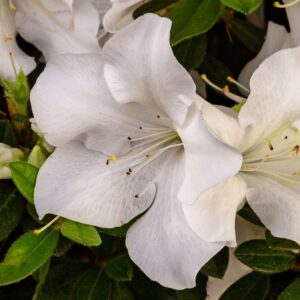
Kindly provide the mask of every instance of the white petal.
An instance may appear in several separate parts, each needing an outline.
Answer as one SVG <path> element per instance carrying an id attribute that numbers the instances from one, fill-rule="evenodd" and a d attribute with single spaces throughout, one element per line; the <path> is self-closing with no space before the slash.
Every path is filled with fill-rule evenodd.
<path id="1" fill-rule="evenodd" d="M 178 196 L 182 202 L 191 204 L 197 200 L 199 194 L 217 184 L 224 181 L 237 173 L 242 165 L 242 158 L 241 154 L 229 146 L 220 141 L 216 136 L 212 134 L 206 126 L 200 111 L 193 105 L 190 109 L 187 119 L 183 126 L 177 129 L 183 143 L 185 150 L 185 177 Z"/>
<path id="2" fill-rule="evenodd" d="M 299 214 L 300 216 L 299 188 L 292 189 L 288 185 L 284 186 L 270 179 L 259 176 L 247 176 L 245 179 L 249 188 L 246 194 L 247 201 L 266 227 L 271 231 L 274 236 L 290 239 L 300 243 L 300 221 Z"/>
<path id="3" fill-rule="evenodd" d="M 293 123 L 300 118 L 300 87 L 298 81 L 300 77 L 300 48 L 282 50 L 274 54 L 270 57 L 266 59 L 254 73 L 250 82 L 250 88 L 251 92 L 247 101 L 239 113 L 239 119 L 241 126 L 245 127 L 250 125 L 255 126 L 255 132 L 252 133 L 261 139 L 266 137 L 282 126 Z"/>
<path id="4" fill-rule="evenodd" d="M 115 99 L 121 103 L 135 102 L 140 103 L 146 103 L 158 106 L 174 121 L 178 124 L 182 124 L 185 119 L 188 108 L 196 95 L 196 88 L 192 79 L 183 67 L 176 61 L 169 43 L 171 21 L 165 18 L 159 17 L 153 14 L 148 14 L 139 18 L 109 40 L 104 46 L 103 51 L 106 60 L 105 69 L 105 77 L 108 85 Z"/>
<path id="5" fill-rule="evenodd" d="M 249 88 L 250 79 L 253 73 L 257 68 L 266 58 L 270 56 L 274 53 L 280 50 L 292 46 L 286 41 L 290 40 L 290 37 L 284 26 L 279 25 L 270 21 L 268 23 L 268 27 L 264 43 L 260 51 L 256 57 L 252 60 L 246 64 L 239 76 L 239 82 Z"/>
<path id="6" fill-rule="evenodd" d="M 132 15 L 135 10 L 138 6 L 142 4 L 143 0 L 114 0 L 116 1 L 112 1 L 112 6 L 110 10 L 105 14 L 103 21 L 104 28 L 109 32 L 114 33 L 120 30 L 126 26 L 131 22 L 133 21 L 133 17 Z"/>
<path id="7" fill-rule="evenodd" d="M 235 249 L 230 249 L 229 256 L 229 264 L 225 274 L 223 278 L 221 279 L 209 277 L 206 288 L 207 294 L 206 300 L 219 300 L 221 296 L 231 285 L 242 277 L 251 272 L 252 269 L 243 264 L 235 257 L 234 253 Z M 254 225 L 239 217 L 238 216 L 236 221 L 237 225 L 237 235 L 238 245 L 248 240 L 255 239 L 259 239 L 264 238 L 264 232 L 265 230 L 261 227 Z"/>
<path id="8" fill-rule="evenodd" d="M 56 11 L 70 10 L 72 9 L 73 3 L 75 1 L 71 0 L 42 0 L 43 6 L 44 4 L 46 8 L 51 11 L 58 12 Z M 24 0 L 25 3 L 25 1 L 29 2 L 31 1 L 32 3 L 32 0 Z"/>
<path id="9" fill-rule="evenodd" d="M 4 77 L 10 79 L 15 79 L 15 75 L 13 67 L 10 56 L 10 53 L 12 53 L 13 59 L 17 72 L 21 69 L 27 74 L 31 72 L 35 68 L 35 63 L 33 58 L 26 55 L 18 46 L 15 39 L 16 33 L 16 29 L 14 21 L 14 12 L 10 9 L 8 5 L 8 1 L 0 1 L 0 51 L 1 55 L 0 66 L 0 78 Z"/>
<path id="10" fill-rule="evenodd" d="M 236 245 L 235 220 L 237 211 L 243 206 L 246 192 L 246 186 L 244 181 L 239 176 L 235 176 L 211 189 L 203 193 L 193 205 L 183 205 L 183 210 L 188 222 L 197 235 L 204 240 L 211 242 L 229 242 L 230 245 Z"/>
<path id="11" fill-rule="evenodd" d="M 106 157 L 98 152 L 88 150 L 82 144 L 73 142 L 62 147 L 57 148 L 53 154 L 49 157 L 40 170 L 37 179 L 35 190 L 35 206 L 41 219 L 45 214 L 49 213 L 65 217 L 80 222 L 102 227 L 115 227 L 123 225 L 144 211 L 151 203 L 155 195 L 155 185 L 148 177 L 148 172 L 141 171 L 137 176 L 130 176 L 126 175 L 126 167 L 118 169 L 112 165 L 106 166 Z M 143 195 L 139 199 L 134 196 L 147 188 Z"/>
<path id="12" fill-rule="evenodd" d="M 42 51 L 47 60 L 52 56 L 59 53 L 88 53 L 93 52 L 98 53 L 100 50 L 96 36 L 99 28 L 99 17 L 96 9 L 87 1 L 74 0 L 73 10 L 51 11 L 46 5 L 40 5 L 39 2 L 27 0 L 16 0 L 17 11 L 16 12 L 16 21 L 18 32 L 27 40 L 33 44 Z M 64 1 L 60 0 L 61 4 L 64 4 Z"/>
<path id="13" fill-rule="evenodd" d="M 150 279 L 157 281 L 164 286 L 176 289 L 190 288 L 195 286 L 195 278 L 200 268 L 224 246 L 224 244 L 208 243 L 201 240 L 195 235 L 188 225 L 182 211 L 181 205 L 177 198 L 178 186 L 180 186 L 183 176 L 183 169 L 182 171 L 184 157 L 182 152 L 174 152 L 169 154 L 166 160 L 157 182 L 157 192 L 156 197 L 152 206 L 137 222 L 132 225 L 127 234 L 126 243 L 131 258 Z"/>

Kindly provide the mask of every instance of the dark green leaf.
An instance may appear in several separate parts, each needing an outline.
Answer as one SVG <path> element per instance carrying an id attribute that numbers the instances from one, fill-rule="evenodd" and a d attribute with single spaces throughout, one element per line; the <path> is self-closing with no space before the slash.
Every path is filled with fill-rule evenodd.
<path id="1" fill-rule="evenodd" d="M 295 250 L 299 250 L 300 246 L 295 242 L 294 241 L 283 238 L 274 237 L 271 233 L 270 231 L 266 231 L 266 241 L 268 246 L 273 249 L 278 250 L 284 251 Z"/>
<path id="2" fill-rule="evenodd" d="M 139 18 L 137 17 L 141 16 L 146 13 L 153 13 L 157 12 L 162 9 L 167 7 L 172 4 L 178 1 L 179 0 L 152 0 L 143 4 L 134 11 L 133 16 L 135 18 Z"/>
<path id="3" fill-rule="evenodd" d="M 256 225 L 264 227 L 264 226 L 257 215 L 255 213 L 249 205 L 247 202 L 242 209 L 238 212 L 239 215 L 248 221 Z"/>
<path id="4" fill-rule="evenodd" d="M 132 265 L 128 258 L 125 255 L 114 257 L 107 262 L 105 266 L 105 270 L 108 276 L 113 279 L 117 281 L 130 281 L 132 278 L 133 274 L 133 270 Z"/>
<path id="5" fill-rule="evenodd" d="M 125 284 L 126 283 L 118 282 L 114 282 L 112 286 L 111 293 L 111 300 L 134 300 L 134 298 L 130 290 Z"/>
<path id="6" fill-rule="evenodd" d="M 198 68 L 201 64 L 205 56 L 206 52 L 206 35 L 200 35 L 196 37 L 191 39 L 186 40 L 178 44 L 173 48 L 174 54 L 179 62 L 188 70 L 194 69 Z"/>
<path id="7" fill-rule="evenodd" d="M 99 246 L 101 243 L 101 239 L 99 234 L 95 228 L 93 226 L 80 223 L 69 220 L 65 220 L 67 221 L 64 221 L 61 227 L 61 231 L 62 235 L 80 244 L 87 246 Z"/>
<path id="8" fill-rule="evenodd" d="M 7 119 L 1 119 L 0 122 L 0 142 L 7 144 L 13 147 L 17 146 L 16 145 L 16 143 L 14 133 L 12 127 L 10 123 Z"/>
<path id="9" fill-rule="evenodd" d="M 179 300 L 200 300 L 198 291 L 195 287 L 194 289 L 188 289 L 177 291 L 176 290 L 176 294 Z"/>
<path id="10" fill-rule="evenodd" d="M 228 266 L 229 258 L 229 252 L 227 247 L 225 247 L 218 253 L 202 267 L 201 272 L 203 274 L 207 276 L 209 276 L 222 279 L 224 275 Z"/>
<path id="11" fill-rule="evenodd" d="M 35 167 L 28 163 L 24 162 L 12 162 L 14 163 L 10 163 L 10 169 L 12 174 L 12 178 L 16 186 L 21 193 L 29 202 L 33 204 L 34 202 L 33 196 L 34 194 L 34 190 L 36 179 L 38 172 L 38 168 Z"/>
<path id="12" fill-rule="evenodd" d="M 221 6 L 219 0 L 182 0 L 166 15 L 172 20 L 171 39 L 171 44 L 175 45 L 186 39 L 188 39 L 197 36 L 206 32 L 216 23 L 220 15 L 221 11 Z"/>
<path id="13" fill-rule="evenodd" d="M 111 228 L 101 228 L 97 227 L 98 231 L 106 234 L 109 235 L 117 237 L 125 237 L 127 232 L 129 228 L 134 222 L 135 220 L 130 221 L 130 222 L 119 227 Z"/>
<path id="14" fill-rule="evenodd" d="M 242 262 L 246 265 L 255 270 L 260 272 L 269 273 L 278 273 L 283 272 L 292 268 L 296 260 L 296 256 L 291 252 L 275 250 L 269 248 L 265 240 L 252 240 L 244 243 L 239 246 L 235 252 L 235 256 Z"/>
<path id="15" fill-rule="evenodd" d="M 45 263 L 49 258 L 52 254 L 56 246 L 58 239 L 58 232 L 53 229 L 49 229 L 42 232 L 37 236 L 32 232 L 26 233 L 20 237 L 17 241 L 13 243 L 8 252 L 4 260 L 0 265 L 0 285 L 7 285 L 25 278 L 31 274 Z"/>
<path id="16" fill-rule="evenodd" d="M 300 278 L 298 278 L 285 289 L 279 297 L 278 300 L 295 300 L 300 299 Z"/>
<path id="17" fill-rule="evenodd" d="M 237 11 L 246 15 L 257 9 L 261 4 L 261 0 L 221 0 L 222 4 Z"/>
<path id="18" fill-rule="evenodd" d="M 50 271 L 44 283 L 34 296 L 33 300 L 109 300 L 109 293 L 110 285 L 109 280 L 104 271 L 99 267 L 92 267 L 87 264 L 73 261 L 69 261 L 58 265 Z"/>
<path id="19" fill-rule="evenodd" d="M 268 292 L 269 286 L 269 276 L 255 272 L 253 272 L 243 277 L 228 288 L 223 294 L 220 299 L 221 300 L 264 300 Z"/>
<path id="20" fill-rule="evenodd" d="M 56 249 L 54 250 L 53 255 L 53 256 L 60 257 L 64 255 L 71 249 L 74 244 L 73 241 L 70 240 L 60 235 L 59 238 Z"/>
<path id="21" fill-rule="evenodd" d="M 7 189 L 1 190 L 0 197 L 0 241 L 4 239 L 15 229 L 19 222 L 22 214 L 23 208 L 23 203 L 22 199 L 20 195 L 16 189 Z"/>

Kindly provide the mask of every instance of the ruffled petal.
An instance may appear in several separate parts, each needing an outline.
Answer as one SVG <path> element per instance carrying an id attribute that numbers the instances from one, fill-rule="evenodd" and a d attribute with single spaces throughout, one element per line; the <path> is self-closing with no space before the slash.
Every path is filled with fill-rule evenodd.
<path id="1" fill-rule="evenodd" d="M 129 176 L 125 174 L 129 166 L 123 165 L 106 164 L 106 157 L 99 152 L 89 150 L 81 143 L 77 142 L 73 142 L 62 147 L 57 148 L 54 153 L 50 156 L 39 171 L 36 184 L 34 198 L 36 209 L 41 219 L 46 214 L 50 213 L 83 223 L 91 224 L 100 227 L 117 227 L 126 223 L 141 213 L 148 208 L 154 198 L 156 189 L 154 184 L 151 180 L 151 172 L 147 169 L 141 171 L 135 176 Z M 145 191 L 138 199 L 134 196 L 142 191 Z"/>
<path id="2" fill-rule="evenodd" d="M 175 58 L 169 43 L 171 21 L 165 18 L 159 17 L 153 14 L 148 14 L 139 18 L 109 40 L 105 45 L 103 49 L 103 53 L 106 61 L 105 68 L 105 78 L 113 96 L 120 103 L 136 102 L 156 106 L 165 111 L 169 118 L 179 125 L 184 122 L 188 108 L 192 103 L 196 95 L 196 87 L 191 77 Z"/>
<path id="3" fill-rule="evenodd" d="M 183 169 L 184 156 L 182 151 L 178 150 L 178 152 L 169 153 L 157 179 L 157 193 L 153 204 L 147 212 L 137 221 L 132 225 L 127 234 L 126 243 L 131 258 L 150 279 L 157 281 L 164 286 L 176 289 L 190 288 L 195 286 L 195 278 L 200 268 L 225 245 L 221 243 L 208 243 L 197 237 L 189 227 L 183 214 L 182 208 L 177 196 L 178 190 L 183 178 Z"/>

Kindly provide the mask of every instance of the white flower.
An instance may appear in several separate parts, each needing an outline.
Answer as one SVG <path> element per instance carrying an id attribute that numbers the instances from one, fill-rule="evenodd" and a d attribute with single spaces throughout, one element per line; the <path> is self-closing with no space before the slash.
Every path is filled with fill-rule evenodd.
<path id="1" fill-rule="evenodd" d="M 112 4 L 112 6 L 107 12 L 104 16 L 103 21 L 103 25 L 105 30 L 109 32 L 114 33 L 120 30 L 129 24 L 133 21 L 133 15 L 134 11 L 146 1 L 142 0 L 111 0 Z"/>
<path id="2" fill-rule="evenodd" d="M 195 200 L 201 192 L 236 173 L 241 165 L 241 156 L 213 136 L 207 129 L 195 100 L 198 99 L 192 79 L 174 57 L 169 42 L 171 21 L 151 14 L 140 18 L 110 39 L 103 49 L 103 55 L 61 55 L 49 61 L 44 72 L 39 78 L 31 94 L 32 107 L 37 124 L 46 135 L 46 139 L 57 148 L 40 170 L 35 190 L 35 205 L 40 216 L 51 213 L 81 222 L 103 227 L 118 227 L 149 209 L 129 230 L 126 243 L 131 257 L 149 277 L 166 286 L 180 289 L 195 286 L 195 277 L 201 266 L 223 247 L 224 243 L 208 243 L 198 238 L 190 228 L 183 214 L 180 199 Z"/>
<path id="3" fill-rule="evenodd" d="M 299 22 L 300 12 L 300 3 L 286 8 L 287 15 L 291 31 L 292 32 L 288 33 L 284 26 L 275 23 L 271 21 L 268 22 L 268 26 L 265 41 L 260 51 L 255 58 L 246 64 L 239 77 L 239 82 L 249 88 L 249 82 L 251 77 L 253 73 L 261 63 L 268 57 L 278 51 L 283 49 L 295 47 L 300 46 L 300 26 Z M 289 0 L 284 0 L 285 5 L 286 4 L 292 1 Z"/>
<path id="4" fill-rule="evenodd" d="M 236 258 L 234 254 L 235 248 L 229 248 L 229 263 L 227 269 L 223 278 L 221 279 L 210 277 L 208 279 L 206 288 L 207 294 L 206 300 L 219 300 L 222 295 L 231 285 L 244 276 L 249 273 L 253 271 L 253 270 L 242 263 Z M 239 245 L 249 240 L 258 239 L 265 239 L 265 229 L 256 225 L 250 223 L 241 217 L 237 216 L 236 220 L 237 226 L 237 241 L 238 245 Z"/>
<path id="5" fill-rule="evenodd" d="M 50 56 L 60 53 L 89 53 L 93 52 L 98 53 L 100 49 L 97 38 L 97 34 L 100 22 L 98 13 L 95 7 L 87 1 L 77 0 L 57 0 L 53 1 L 47 0 L 38 1 L 32 0 L 15 0 L 16 12 L 16 19 L 17 29 L 23 38 L 33 44 L 42 51 L 47 61 Z"/>
<path id="6" fill-rule="evenodd" d="M 185 216 L 194 230 L 204 240 L 216 241 L 231 240 L 235 246 L 235 214 L 244 204 L 245 198 L 267 228 L 276 236 L 285 238 L 300 242 L 300 204 L 299 200 L 300 188 L 300 134 L 298 130 L 300 117 L 299 79 L 300 75 L 300 48 L 281 50 L 264 61 L 252 76 L 250 83 L 250 96 L 238 115 L 228 114 L 208 105 L 204 109 L 204 118 L 217 135 L 224 141 L 238 150 L 243 156 L 243 164 L 238 174 L 216 188 L 212 188 L 203 194 L 198 201 L 191 205 L 184 206 Z"/>
<path id="7" fill-rule="evenodd" d="M 24 153 L 19 149 L 18 148 L 14 148 L 6 144 L 2 143 L 0 143 L 0 179 L 9 179 L 11 178 L 11 174 L 9 166 L 10 161 L 11 162 L 18 161 L 24 157 Z"/>
<path id="8" fill-rule="evenodd" d="M 15 8 L 11 1 L 7 0 L 0 0 L 0 57 L 1 55 L 0 64 L 0 78 L 15 79 L 16 74 L 21 68 L 27 74 L 31 72 L 34 69 L 35 65 L 34 59 L 26 55 L 18 46 L 15 39 L 16 35 L 16 29 L 14 20 Z M 13 69 L 16 68 L 16 70 Z"/>

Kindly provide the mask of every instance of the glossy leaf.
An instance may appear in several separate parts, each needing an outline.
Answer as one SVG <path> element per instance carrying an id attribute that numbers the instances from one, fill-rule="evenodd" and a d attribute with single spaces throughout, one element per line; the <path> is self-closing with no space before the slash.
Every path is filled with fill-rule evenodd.
<path id="1" fill-rule="evenodd" d="M 12 162 L 14 163 L 10 163 L 10 168 L 12 176 L 12 178 L 16 186 L 21 193 L 29 202 L 33 204 L 34 202 L 34 190 L 36 179 L 38 172 L 38 168 L 35 167 L 28 163 L 24 162 Z"/>
<path id="2" fill-rule="evenodd" d="M 111 294 L 110 299 L 113 300 L 134 300 L 134 298 L 130 290 L 125 284 L 126 283 L 118 282 L 114 282 L 111 289 Z"/>
<path id="3" fill-rule="evenodd" d="M 153 13 L 157 12 L 162 9 L 166 8 L 174 3 L 178 1 L 179 0 L 150 0 L 143 4 L 134 11 L 133 16 L 135 18 L 139 18 L 137 17 L 141 16 L 146 13 Z"/>
<path id="4" fill-rule="evenodd" d="M 235 256 L 243 263 L 253 269 L 260 272 L 267 273 L 278 273 L 286 271 L 293 267 L 293 266 L 296 261 L 296 257 L 293 253 L 285 251 L 274 250 L 269 248 L 265 240 L 252 240 L 244 243 L 239 246 L 235 252 Z"/>
<path id="5" fill-rule="evenodd" d="M 207 276 L 209 276 L 222 279 L 224 275 L 228 266 L 229 258 L 229 252 L 227 247 L 225 247 L 218 253 L 202 267 L 201 272 L 203 274 Z"/>
<path id="6" fill-rule="evenodd" d="M 69 220 L 65 220 L 67 221 L 64 221 L 61 227 L 61 231 L 62 235 L 80 244 L 87 246 L 99 246 L 101 243 L 101 239 L 99 234 L 95 228 L 94 226 L 84 224 Z"/>
<path id="7" fill-rule="evenodd" d="M 114 257 L 107 262 L 105 266 L 105 270 L 108 276 L 113 279 L 117 281 L 130 281 L 132 280 L 133 272 L 132 264 L 126 256 L 123 255 L 121 256 Z"/>
<path id="8" fill-rule="evenodd" d="M 279 297 L 278 300 L 295 300 L 300 298 L 300 278 L 298 278 L 287 287 L 282 293 Z"/>
<path id="9" fill-rule="evenodd" d="M 249 205 L 247 202 L 242 209 L 238 212 L 239 215 L 248 221 L 256 225 L 264 227 L 264 226 L 257 215 L 255 213 Z"/>
<path id="10" fill-rule="evenodd" d="M 171 44 L 175 45 L 187 39 L 197 36 L 206 32 L 216 23 L 220 15 L 221 11 L 221 6 L 219 0 L 182 0 L 166 15 L 172 20 L 171 39 Z"/>
<path id="11" fill-rule="evenodd" d="M 184 41 L 176 45 L 173 49 L 174 54 L 179 62 L 188 70 L 190 70 L 198 68 L 201 64 L 205 56 L 206 52 L 206 35 L 200 35 L 198 36 Z"/>
<path id="12" fill-rule="evenodd" d="M 252 12 L 258 8 L 261 4 L 261 0 L 221 0 L 222 4 L 237 11 L 246 15 Z"/>
<path id="13" fill-rule="evenodd" d="M 16 144 L 14 133 L 12 127 L 10 123 L 7 119 L 1 119 L 0 122 L 0 142 L 3 143 L 7 144 L 15 148 Z"/>
<path id="14" fill-rule="evenodd" d="M 4 260 L 0 265 L 0 285 L 7 285 L 25 278 L 31 274 L 45 263 L 49 258 L 52 254 L 56 246 L 58 239 L 58 232 L 51 228 L 42 232 L 37 236 L 32 232 L 28 232 L 23 235 L 15 242 L 12 245 L 9 249 L 7 254 Z"/>
<path id="15" fill-rule="evenodd" d="M 268 246 L 273 249 L 278 250 L 284 251 L 295 250 L 299 250 L 300 246 L 295 242 L 294 241 L 283 238 L 279 238 L 272 235 L 270 231 L 266 231 L 266 241 Z"/>
<path id="16" fill-rule="evenodd" d="M 255 272 L 253 272 L 243 277 L 236 282 L 227 289 L 223 294 L 220 299 L 221 300 L 264 300 L 268 292 L 269 286 L 269 276 Z"/>
<path id="17" fill-rule="evenodd" d="M 15 229 L 19 222 L 21 217 L 24 205 L 23 206 L 23 201 L 20 195 L 17 190 L 12 188 L 11 188 L 1 190 L 0 195 L 0 241 L 4 239 Z"/>

